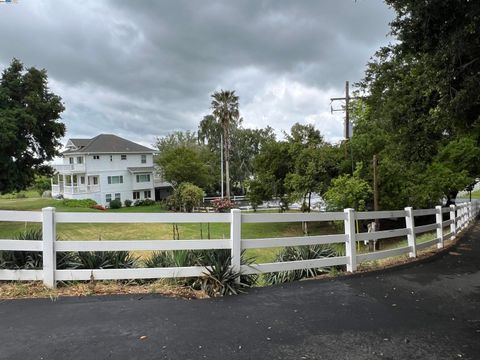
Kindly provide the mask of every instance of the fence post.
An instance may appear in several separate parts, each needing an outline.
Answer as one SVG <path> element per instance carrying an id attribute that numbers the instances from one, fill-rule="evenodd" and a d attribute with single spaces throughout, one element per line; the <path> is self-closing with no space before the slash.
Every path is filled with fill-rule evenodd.
<path id="1" fill-rule="evenodd" d="M 437 227 L 436 232 L 436 236 L 438 240 L 437 248 L 443 248 L 444 246 L 443 226 L 443 219 L 442 206 L 437 206 L 435 207 L 436 213 L 436 221 Z"/>
<path id="2" fill-rule="evenodd" d="M 453 240 L 456 236 L 456 205 L 452 205 L 454 204 L 450 205 L 450 220 L 454 220 L 453 221 L 450 226 L 450 230 L 452 234 L 452 238 Z"/>
<path id="3" fill-rule="evenodd" d="M 52 207 L 42 208 L 42 224 L 43 246 L 43 279 L 44 285 L 50 288 L 56 288 L 56 283 L 55 279 L 56 261 L 55 245 L 56 235 L 55 210 L 56 208 Z"/>
<path id="4" fill-rule="evenodd" d="M 417 256 L 416 244 L 415 223 L 412 207 L 407 207 L 404 209 L 406 212 L 405 220 L 406 224 L 406 228 L 408 229 L 407 239 L 408 241 L 408 245 L 411 249 L 411 252 L 409 253 L 409 257 L 414 258 Z"/>
<path id="5" fill-rule="evenodd" d="M 346 238 L 346 256 L 348 257 L 347 270 L 348 272 L 352 272 L 356 271 L 357 267 L 356 250 L 356 240 L 355 217 L 355 210 L 351 208 L 347 208 L 349 209 L 344 209 L 345 216 L 344 225 Z"/>
<path id="6" fill-rule="evenodd" d="M 230 235 L 231 237 L 231 263 L 232 269 L 236 272 L 241 272 L 241 210 L 237 209 L 232 209 L 231 212 Z M 240 280 L 240 278 L 237 278 L 238 283 Z"/>

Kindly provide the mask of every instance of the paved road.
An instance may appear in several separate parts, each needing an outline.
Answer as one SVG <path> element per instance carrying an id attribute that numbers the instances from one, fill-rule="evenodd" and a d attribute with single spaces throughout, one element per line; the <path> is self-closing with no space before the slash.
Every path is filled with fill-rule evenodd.
<path id="1" fill-rule="evenodd" d="M 273 359 L 480 359 L 480 224 L 476 224 L 451 253 L 429 262 L 387 272 L 334 280 L 297 282 L 286 286 L 258 289 L 245 295 L 220 299 L 192 300 L 175 299 L 152 295 L 79 298 L 63 298 L 53 302 L 49 300 L 21 300 L 0 302 L 0 359 Z"/>

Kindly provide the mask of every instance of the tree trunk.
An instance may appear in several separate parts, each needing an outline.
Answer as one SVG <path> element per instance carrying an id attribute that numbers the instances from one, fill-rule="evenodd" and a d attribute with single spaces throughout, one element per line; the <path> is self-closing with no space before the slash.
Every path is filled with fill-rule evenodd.
<path id="1" fill-rule="evenodd" d="M 228 128 L 224 126 L 224 149 L 225 155 L 224 153 L 225 165 L 225 172 L 226 192 L 226 196 L 229 200 L 230 198 L 230 186 L 229 165 L 229 139 Z"/>

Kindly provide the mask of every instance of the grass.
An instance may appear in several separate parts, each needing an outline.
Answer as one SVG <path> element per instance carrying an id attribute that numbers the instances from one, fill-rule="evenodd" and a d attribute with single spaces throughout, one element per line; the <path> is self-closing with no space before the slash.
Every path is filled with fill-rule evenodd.
<path id="1" fill-rule="evenodd" d="M 173 224 L 168 224 L 139 223 L 127 224 L 109 223 L 105 224 L 85 223 L 62 223 L 57 225 L 57 234 L 63 240 L 167 240 L 173 238 Z M 242 225 L 242 238 L 248 239 L 278 237 L 298 236 L 303 234 L 301 223 L 249 223 Z M 61 200 L 36 198 L 32 197 L 19 199 L 0 199 L 0 210 L 21 210 L 40 211 L 43 207 L 54 206 L 58 212 L 103 212 L 99 210 L 84 208 L 74 208 L 64 206 Z M 209 230 L 211 239 L 228 239 L 230 235 L 229 224 L 221 223 L 188 223 L 186 224 L 177 224 L 181 240 L 200 239 L 206 239 Z M 8 222 L 0 222 L 0 239 L 12 238 L 16 233 L 28 228 L 41 226 L 34 223 Z M 266 248 L 262 249 L 249 249 L 246 256 L 255 257 L 257 262 L 268 262 L 273 261 L 275 254 L 280 248 Z M 320 222 L 318 223 L 309 223 L 309 234 L 314 235 L 331 234 L 339 231 L 330 223 Z M 159 205 L 154 206 L 134 207 L 107 210 L 109 212 L 165 212 L 166 210 Z M 141 257 L 149 256 L 150 252 L 139 251 L 134 254 Z"/>
<path id="2" fill-rule="evenodd" d="M 474 191 L 476 192 L 472 192 L 472 199 L 480 199 L 480 191 Z"/>

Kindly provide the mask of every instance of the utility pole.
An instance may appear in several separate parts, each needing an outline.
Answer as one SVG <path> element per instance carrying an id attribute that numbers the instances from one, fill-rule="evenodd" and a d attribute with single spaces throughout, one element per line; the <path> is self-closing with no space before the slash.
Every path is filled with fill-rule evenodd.
<path id="1" fill-rule="evenodd" d="M 379 179 L 378 170 L 378 158 L 377 154 L 373 154 L 373 190 L 374 202 L 373 207 L 374 205 L 374 211 L 379 211 L 379 188 L 378 183 Z M 375 231 L 379 231 L 380 229 L 379 219 L 375 219 Z M 378 250 L 379 244 L 377 240 L 373 246 L 375 248 L 372 250 Z M 369 246 L 370 248 L 370 243 Z"/>
<path id="2" fill-rule="evenodd" d="M 331 113 L 337 112 L 342 111 L 340 112 L 345 112 L 344 135 L 345 140 L 349 140 L 351 136 L 350 131 L 350 122 L 349 105 L 350 99 L 357 99 L 362 97 L 354 97 L 350 96 L 349 89 L 349 81 L 345 81 L 345 95 L 344 97 L 340 97 L 330 98 L 331 102 L 338 101 L 344 101 L 345 103 L 345 108 L 335 109 L 331 105 Z"/>

